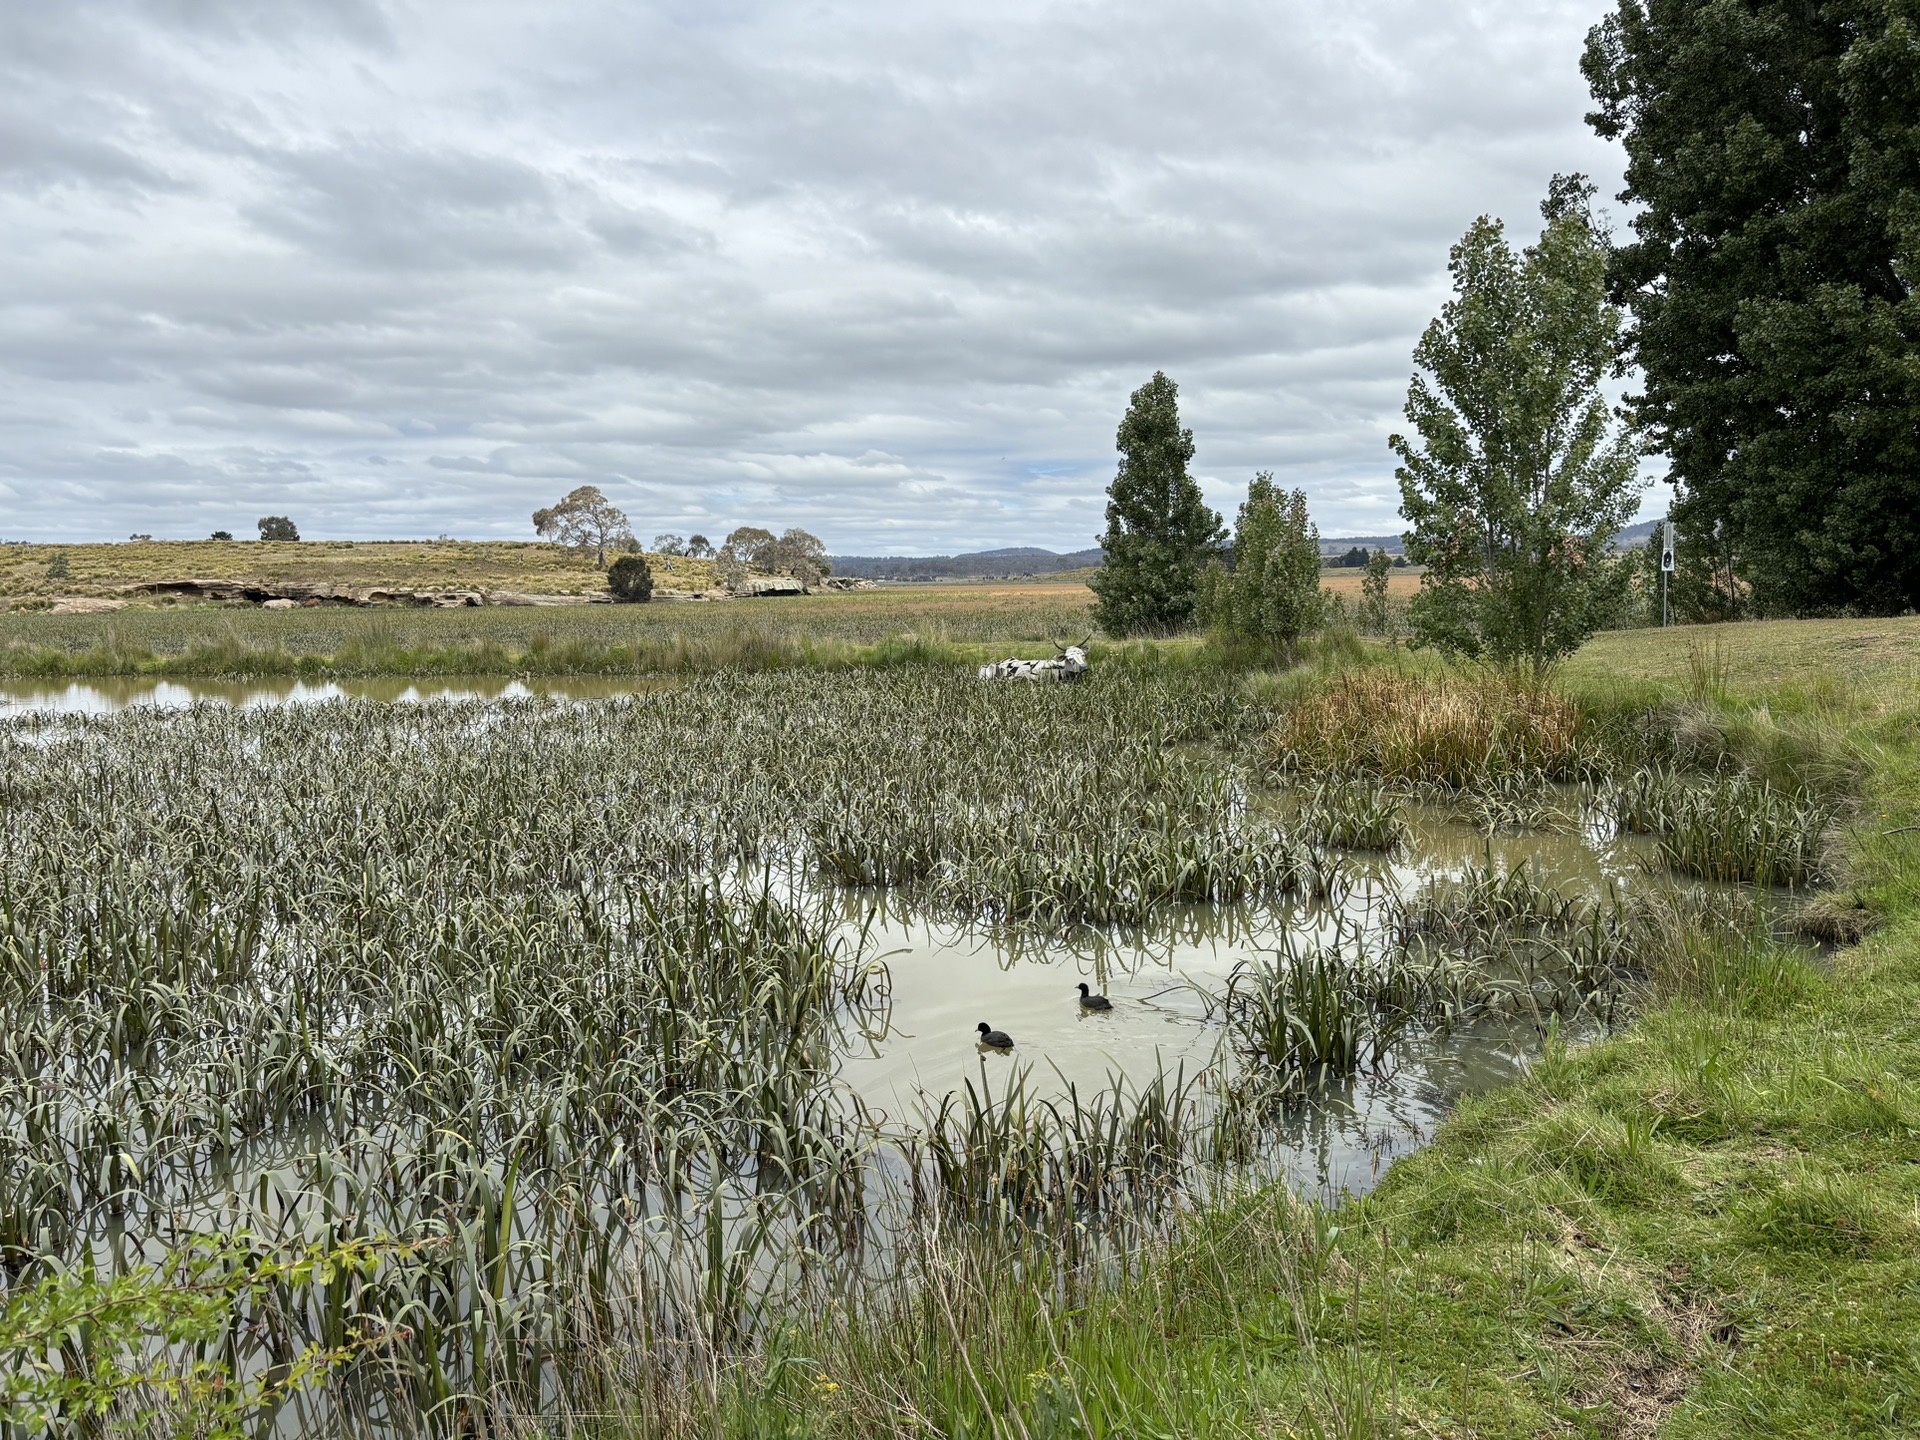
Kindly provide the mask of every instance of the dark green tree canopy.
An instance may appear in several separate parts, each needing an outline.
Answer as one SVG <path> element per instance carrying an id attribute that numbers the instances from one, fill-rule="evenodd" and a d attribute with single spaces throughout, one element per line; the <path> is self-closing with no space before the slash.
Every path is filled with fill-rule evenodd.
<path id="1" fill-rule="evenodd" d="M 268 516 L 259 518 L 257 522 L 259 538 L 264 541 L 282 541 L 297 542 L 300 537 L 296 526 L 290 518 L 283 516 Z"/>
<path id="2" fill-rule="evenodd" d="M 1220 517 L 1208 507 L 1188 468 L 1194 452 L 1193 432 L 1180 426 L 1177 384 L 1158 371 L 1147 384 L 1134 392 L 1115 441 L 1123 459 L 1108 491 L 1107 528 L 1101 539 L 1106 563 L 1093 579 L 1095 620 L 1108 634 L 1166 633 L 1188 626 L 1194 619 L 1200 574 L 1226 535 Z"/>
<path id="3" fill-rule="evenodd" d="M 1911 0 L 1626 0 L 1589 36 L 1583 67 L 1598 105 L 1590 121 L 1602 136 L 1623 140 L 1629 161 L 1623 199 L 1636 203 L 1632 240 L 1614 249 L 1608 274 L 1614 298 L 1632 310 L 1626 353 L 1645 375 L 1633 408 L 1672 461 L 1677 522 L 1694 547 L 1734 556 L 1763 613 L 1848 609 L 1887 614 L 1920 604 L 1920 260 L 1920 8 Z"/>
<path id="4" fill-rule="evenodd" d="M 649 603 L 652 597 L 654 581 L 650 566 L 642 555 L 635 553 L 620 555 L 613 561 L 607 572 L 608 587 L 617 603 Z"/>

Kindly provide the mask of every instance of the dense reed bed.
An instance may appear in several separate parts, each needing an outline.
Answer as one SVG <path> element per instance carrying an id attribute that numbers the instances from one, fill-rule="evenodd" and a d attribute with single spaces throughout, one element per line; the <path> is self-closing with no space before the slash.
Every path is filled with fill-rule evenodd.
<path id="1" fill-rule="evenodd" d="M 1677 870 L 1715 880 L 1747 880 L 1772 885 L 1808 885 L 1819 881 L 1829 865 L 1828 840 L 1840 806 L 1798 788 L 1783 789 L 1736 769 L 1705 777 L 1689 776 L 1658 766 L 1637 772 L 1611 789 L 1610 801 L 1620 825 L 1631 831 L 1659 836 L 1662 854 Z"/>
<path id="2" fill-rule="evenodd" d="M 837 1056 L 888 1025 L 888 976 L 829 895 L 835 885 L 888 885 L 926 907 L 1044 934 L 1056 927 L 1135 920 L 1166 903 L 1274 897 L 1337 883 L 1338 867 L 1255 816 L 1240 780 L 1192 747 L 1249 723 L 1231 691 L 1178 677 L 1059 689 L 981 687 L 968 678 L 908 669 L 894 674 L 722 679 L 616 702 L 133 711 L 110 719 L 20 720 L 1 733 L 0 798 L 11 820 L 0 840 L 0 1111 L 0 1266 L 15 1286 L 85 1258 L 120 1267 L 155 1260 L 195 1234 L 246 1235 L 267 1252 L 319 1238 L 404 1249 L 333 1284 L 237 1299 L 232 1361 L 242 1370 L 288 1364 L 308 1344 L 379 1334 L 381 1362 L 343 1368 L 328 1402 L 404 1427 L 465 1413 L 534 1414 L 603 1404 L 607 1335 L 658 1331 L 657 1360 L 692 1342 L 714 1355 L 762 1328 L 763 1299 L 829 1251 L 864 1273 L 876 1193 L 905 1201 L 898 1214 L 978 1214 L 997 1193 L 1009 1220 L 1110 1210 L 1116 1226 L 1164 1199 L 1186 1158 L 1190 1080 L 1071 1096 L 1064 1110 L 1006 1094 L 882 1128 L 835 1076 Z"/>

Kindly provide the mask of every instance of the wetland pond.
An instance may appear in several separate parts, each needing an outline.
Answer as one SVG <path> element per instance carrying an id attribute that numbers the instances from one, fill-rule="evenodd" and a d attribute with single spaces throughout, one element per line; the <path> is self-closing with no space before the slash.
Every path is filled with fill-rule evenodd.
<path id="1" fill-rule="evenodd" d="M 91 1253 L 109 1264 L 148 1259 L 192 1234 L 248 1235 L 261 1245 L 349 1237 L 407 1245 L 375 1275 L 277 1300 L 280 1325 L 243 1364 L 282 1363 L 295 1340 L 385 1326 L 375 1414 L 487 1391 L 537 1411 L 572 1387 L 569 1357 L 610 1327 L 725 1348 L 835 1287 L 878 1285 L 903 1237 L 934 1223 L 1046 1237 L 1060 1265 L 1100 1268 L 1216 1186 L 1282 1180 L 1307 1196 L 1365 1192 L 1464 1096 L 1522 1074 L 1552 1024 L 1571 1036 L 1599 1034 L 1631 1007 L 1642 896 L 1665 886 L 1648 837 L 1623 834 L 1597 789 L 1564 784 L 1534 797 L 1522 832 L 1464 824 L 1445 804 L 1276 785 L 1255 760 L 1264 719 L 1229 685 L 1183 676 L 992 690 L 962 677 L 910 674 L 717 677 L 637 693 L 631 684 L 13 686 L 0 704 L 0 767 L 10 821 L 0 847 L 0 953 L 12 1039 L 0 1052 L 0 1246 L 14 1278 Z M 1393 832 L 1385 852 L 1328 842 L 1368 816 Z M 975 1046 L 979 1021 L 1013 1034 L 1011 1055 Z M 1112 998 L 1111 1012 L 1082 1012 L 1079 981 Z"/>
<path id="2" fill-rule="evenodd" d="M 1042 1094 L 1070 1084 L 1096 1089 L 1119 1075 L 1138 1082 L 1175 1069 L 1198 1075 L 1219 1060 L 1220 1018 L 1205 997 L 1223 991 L 1243 963 L 1274 952 L 1285 936 L 1365 935 L 1385 901 L 1415 892 L 1423 881 L 1478 866 L 1530 870 L 1560 893 L 1600 897 L 1654 869 L 1649 837 L 1614 834 L 1578 814 L 1583 797 L 1568 786 L 1560 825 L 1521 833 L 1485 833 L 1435 807 L 1408 806 L 1407 838 L 1392 857 L 1368 857 L 1352 869 L 1352 889 L 1340 901 L 1289 907 L 1186 905 L 1169 907 L 1149 924 L 1040 940 L 929 917 L 880 893 L 842 895 L 843 939 L 864 935 L 864 949 L 887 965 L 890 999 L 884 1030 L 849 1043 L 840 1065 L 843 1079 L 878 1115 L 909 1116 L 930 1097 L 1003 1077 L 1009 1068 L 1034 1065 Z M 1298 1137 L 1272 1147 L 1280 1172 L 1297 1188 L 1331 1197 L 1368 1190 L 1393 1158 L 1417 1146 L 1459 1097 L 1510 1082 L 1538 1047 L 1537 1025 L 1504 1021 L 1403 1045 L 1393 1060 L 1288 1117 Z M 244 709 L 354 701 L 399 704 L 619 699 L 659 688 L 617 678 L 463 679 L 352 679 L 337 682 L 98 679 L 42 684 L 0 683 L 0 716 L 111 715 L 134 707 L 171 712 L 206 703 Z M 1016 1037 L 1016 1050 L 1002 1055 L 969 1042 L 982 1018 Z M 1084 1011 L 1073 988 L 1082 977 L 1115 1003 L 1111 1012 Z"/>

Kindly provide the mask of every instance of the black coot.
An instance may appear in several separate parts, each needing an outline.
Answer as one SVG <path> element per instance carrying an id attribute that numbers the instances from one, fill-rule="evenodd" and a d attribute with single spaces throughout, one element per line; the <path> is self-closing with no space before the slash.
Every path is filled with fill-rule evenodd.
<path id="1" fill-rule="evenodd" d="M 995 1049 L 1011 1049 L 1014 1044 L 1012 1037 L 1004 1032 L 993 1029 L 987 1022 L 981 1022 L 977 1027 L 980 1038 L 979 1043 Z"/>
<path id="2" fill-rule="evenodd" d="M 1113 1008 L 1111 1001 L 1103 995 L 1089 993 L 1089 986 L 1084 981 L 1078 984 L 1080 995 L 1079 1003 L 1083 1009 L 1091 1011 L 1107 1011 Z"/>

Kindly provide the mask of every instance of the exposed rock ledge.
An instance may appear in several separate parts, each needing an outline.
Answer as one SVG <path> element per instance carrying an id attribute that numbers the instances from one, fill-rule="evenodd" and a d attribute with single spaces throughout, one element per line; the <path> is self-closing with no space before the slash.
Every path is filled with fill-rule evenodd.
<path id="1" fill-rule="evenodd" d="M 47 613 L 55 615 L 76 615 L 112 613 L 126 608 L 126 601 L 98 597 L 70 596 L 56 598 Z"/>
<path id="2" fill-rule="evenodd" d="M 285 601 L 299 607 L 330 606 L 393 606 L 423 608 L 455 608 L 485 605 L 486 599 L 478 590 L 421 590 L 386 587 L 364 587 L 296 582 L 264 582 L 194 579 L 146 582 L 122 587 L 123 595 L 168 595 L 224 601 L 243 601 L 263 606 L 270 601 Z"/>
<path id="3" fill-rule="evenodd" d="M 752 574 L 735 576 L 728 581 L 728 587 L 736 598 L 748 598 L 772 596 L 805 595 L 811 592 L 805 583 L 796 577 Z"/>
<path id="4" fill-rule="evenodd" d="M 249 603 L 278 610 L 323 606 L 446 608 L 490 606 L 525 607 L 557 607 L 612 603 L 609 593 L 573 594 L 484 591 L 468 589 L 430 590 L 389 587 L 368 587 L 302 582 L 274 582 L 214 579 L 169 579 L 121 586 L 122 596 L 168 596 L 217 601 Z M 745 575 L 730 581 L 728 589 L 696 590 L 655 589 L 651 599 L 663 603 L 711 602 L 742 598 L 812 594 L 807 584 L 793 576 Z M 125 600 L 75 601 L 63 602 L 99 610 L 122 608 Z M 870 582 L 828 579 L 827 588 L 865 588 Z M 79 608 L 59 613 L 93 613 Z"/>

